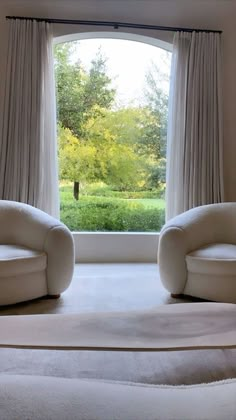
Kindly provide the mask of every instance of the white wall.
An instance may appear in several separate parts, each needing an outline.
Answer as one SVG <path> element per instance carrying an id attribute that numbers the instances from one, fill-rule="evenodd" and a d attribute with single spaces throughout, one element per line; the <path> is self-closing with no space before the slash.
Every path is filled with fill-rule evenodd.
<path id="1" fill-rule="evenodd" d="M 119 232 L 86 232 L 82 233 L 73 233 L 75 248 L 75 256 L 76 262 L 91 263 L 99 262 L 100 263 L 109 262 L 116 263 L 120 262 L 124 263 L 131 262 L 138 262 L 153 263 L 157 262 L 157 252 L 159 239 L 159 235 L 154 233 L 135 233 L 131 232 L 127 233 Z"/>
<path id="2" fill-rule="evenodd" d="M 236 155 L 236 27 L 235 23 L 236 13 L 236 2 L 229 0 L 46 0 L 6 0 L 0 0 L 0 70 L 1 74 L 0 83 L 0 98 L 3 99 L 6 56 L 7 32 L 7 25 L 4 18 L 7 15 L 46 17 L 92 20 L 119 21 L 159 25 L 222 30 L 224 67 L 223 68 L 223 90 L 224 112 L 224 131 L 225 195 L 226 201 L 236 201 L 236 167 L 235 163 Z M 69 33 L 73 30 L 84 31 L 94 30 L 94 28 L 83 27 L 79 28 L 65 27 L 57 25 L 55 29 L 55 35 L 62 35 L 62 33 Z M 150 31 L 147 35 L 161 37 L 170 41 L 173 34 Z M 129 30 L 146 36 L 148 32 L 141 30 L 137 31 Z"/>

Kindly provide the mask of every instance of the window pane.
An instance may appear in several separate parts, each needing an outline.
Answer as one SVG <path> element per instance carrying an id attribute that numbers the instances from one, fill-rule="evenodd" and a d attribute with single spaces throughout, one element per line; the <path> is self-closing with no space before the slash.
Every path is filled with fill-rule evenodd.
<path id="1" fill-rule="evenodd" d="M 167 121 L 169 78 L 171 53 L 151 45 L 139 42 L 114 39 L 90 39 L 59 44 L 55 46 L 55 66 L 57 89 L 58 115 L 58 149 L 60 176 L 61 220 L 73 231 L 124 231 L 155 232 L 160 230 L 165 220 L 165 182 Z"/>

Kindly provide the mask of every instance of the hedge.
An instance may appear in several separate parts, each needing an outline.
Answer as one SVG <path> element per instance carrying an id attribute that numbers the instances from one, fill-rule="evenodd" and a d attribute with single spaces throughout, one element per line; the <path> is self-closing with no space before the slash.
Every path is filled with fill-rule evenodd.
<path id="1" fill-rule="evenodd" d="M 160 231 L 165 221 L 165 210 L 162 208 L 149 208 L 139 203 L 130 203 L 129 201 L 102 197 L 101 198 L 95 197 L 84 197 L 78 201 L 64 200 L 61 204 L 61 219 L 68 227 L 71 231 L 121 231 L 132 232 L 130 231 L 151 232 Z"/>

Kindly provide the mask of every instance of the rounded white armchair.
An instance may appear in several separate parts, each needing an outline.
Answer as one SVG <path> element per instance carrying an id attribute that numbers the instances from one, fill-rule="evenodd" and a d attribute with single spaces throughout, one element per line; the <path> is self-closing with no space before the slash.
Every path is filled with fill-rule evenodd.
<path id="1" fill-rule="evenodd" d="M 47 295 L 54 297 L 58 297 L 69 285 L 72 278 L 74 266 L 74 247 L 72 235 L 64 224 L 38 209 L 26 204 L 10 201 L 0 200 L 0 305 L 12 304 L 41 297 Z"/>
<path id="2" fill-rule="evenodd" d="M 236 203 L 222 203 L 218 204 L 206 205 L 194 208 L 177 216 L 166 223 L 160 234 L 158 257 L 161 281 L 167 290 L 173 295 L 183 294 L 205 299 L 209 300 L 232 303 L 236 303 Z"/>

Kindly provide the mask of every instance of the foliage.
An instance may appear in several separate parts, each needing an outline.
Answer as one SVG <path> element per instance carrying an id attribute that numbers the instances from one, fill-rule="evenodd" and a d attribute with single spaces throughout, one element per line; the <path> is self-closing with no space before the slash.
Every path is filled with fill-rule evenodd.
<path id="1" fill-rule="evenodd" d="M 66 179 L 74 181 L 86 182 L 92 182 L 96 177 L 95 171 L 96 171 L 95 165 L 96 155 L 96 148 L 90 144 L 79 141 L 79 139 L 75 137 L 69 129 L 65 129 L 59 126 L 58 128 L 59 150 L 60 172 L 60 179 Z"/>
<path id="2" fill-rule="evenodd" d="M 60 178 L 82 183 L 87 183 L 95 181 L 102 181 L 108 184 L 113 185 L 122 190 L 128 189 L 136 187 L 142 182 L 143 176 L 146 166 L 144 159 L 136 153 L 135 148 L 132 144 L 128 135 L 124 136 L 119 140 L 120 133 L 116 125 L 109 126 L 111 114 L 114 116 L 115 112 L 104 112 L 102 116 L 89 120 L 87 124 L 87 130 L 89 136 L 86 142 L 82 141 L 74 136 L 70 130 L 59 126 L 58 130 L 59 146 Z"/>
<path id="3" fill-rule="evenodd" d="M 131 188 L 138 185 L 143 174 L 144 166 L 142 159 L 136 155 L 133 144 L 135 139 L 136 126 L 133 119 L 137 119 L 136 111 L 107 111 L 113 101 L 115 92 L 109 86 L 111 81 L 106 74 L 105 61 L 100 51 L 91 64 L 91 68 L 88 75 L 83 69 L 80 63 L 71 63 L 70 58 L 73 51 L 73 44 L 68 43 L 56 46 L 56 73 L 58 97 L 58 118 L 60 123 L 58 131 L 59 147 L 60 179 L 67 179 L 79 184 L 96 180 L 100 180 L 117 186 L 121 189 Z"/>
<path id="4" fill-rule="evenodd" d="M 164 223 L 164 206 L 154 205 L 150 208 L 144 199 L 163 197 L 165 185 L 167 116 L 168 98 L 162 86 L 167 77 L 153 64 L 146 75 L 145 106 L 116 109 L 112 107 L 115 99 L 115 91 L 111 87 L 111 81 L 106 72 L 106 61 L 99 50 L 93 61 L 89 71 L 84 69 L 80 62 L 74 60 L 76 43 L 68 43 L 55 46 L 58 111 L 58 128 L 60 180 L 73 181 L 80 188 L 81 200 L 77 202 L 73 200 L 72 190 L 70 194 L 67 188 L 62 187 L 61 217 L 71 230 L 132 231 L 158 231 Z M 94 183 L 102 183 L 102 187 L 96 187 Z"/>
<path id="5" fill-rule="evenodd" d="M 73 134 L 80 138 L 86 138 L 86 132 L 84 127 L 87 121 L 100 113 L 102 108 L 110 108 L 114 100 L 115 94 L 115 90 L 110 87 L 111 80 L 106 73 L 106 61 L 99 50 L 93 61 L 91 63 L 91 67 L 89 71 L 85 71 L 80 62 L 72 62 L 71 59 L 75 53 L 77 42 L 67 42 L 69 43 L 57 44 L 54 51 L 55 59 L 55 71 L 57 90 L 58 120 L 64 128 L 70 129 Z"/>
<path id="6" fill-rule="evenodd" d="M 146 231 L 155 232 L 160 230 L 164 223 L 165 219 L 165 211 L 163 207 L 155 208 L 150 208 L 140 204 L 129 204 L 128 200 L 111 199 L 105 198 L 99 199 L 94 197 L 92 198 L 82 199 L 78 202 L 72 201 L 66 201 L 61 203 L 61 220 L 73 231 Z"/>
<path id="7" fill-rule="evenodd" d="M 137 186 L 142 182 L 145 169 L 145 162 L 143 158 L 137 154 L 135 142 L 140 134 L 140 130 L 138 127 L 138 118 L 140 114 L 140 110 L 132 109 L 125 109 L 113 111 L 107 110 L 100 116 L 90 122 L 90 140 L 97 149 L 97 155 L 98 161 L 102 163 L 103 167 L 103 175 L 98 179 L 110 185 L 115 186 L 121 190 L 131 189 Z"/>
<path id="8" fill-rule="evenodd" d="M 94 183 L 96 184 L 92 184 L 86 185 L 86 186 L 83 190 L 83 195 L 86 196 L 111 197 L 110 198 L 133 199 L 155 199 L 162 198 L 163 194 L 162 189 L 158 189 L 144 190 L 138 189 L 134 191 L 118 191 L 113 189 L 108 185 L 101 183 Z M 63 187 L 61 187 L 61 191 L 63 191 Z"/>
<path id="9" fill-rule="evenodd" d="M 157 187 L 158 185 L 160 190 L 161 186 L 165 185 L 166 179 L 166 158 L 161 158 L 156 162 L 152 162 L 154 163 L 149 166 L 149 171 L 148 178 L 146 183 L 146 187 L 151 189 Z"/>
<path id="10" fill-rule="evenodd" d="M 170 68 L 170 64 L 171 54 L 163 51 L 162 58 L 162 68 L 153 63 L 150 67 L 146 75 L 146 87 L 144 93 L 145 98 L 148 108 L 151 113 L 153 117 L 153 123 L 149 126 L 147 141 L 149 138 L 151 145 L 158 140 L 159 148 L 159 156 L 155 156 L 158 158 L 162 158 L 166 156 L 167 132 L 168 101 L 167 87 L 169 83 L 169 78 L 168 69 Z M 158 139 L 156 137 L 157 132 L 158 134 Z M 163 88 L 166 86 L 166 89 Z"/>

